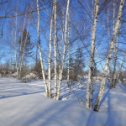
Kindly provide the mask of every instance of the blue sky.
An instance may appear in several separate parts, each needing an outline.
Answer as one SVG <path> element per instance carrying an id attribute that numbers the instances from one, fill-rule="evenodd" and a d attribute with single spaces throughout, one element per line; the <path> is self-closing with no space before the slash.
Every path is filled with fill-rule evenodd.
<path id="1" fill-rule="evenodd" d="M 70 25 L 73 25 L 77 28 L 75 29 L 73 26 L 71 29 L 71 39 L 77 38 L 75 37 L 79 35 L 81 36 L 85 35 L 85 40 L 84 38 L 80 39 L 80 38 L 75 42 L 74 43 L 72 47 L 72 52 L 75 52 L 78 47 L 78 45 L 83 48 L 83 44 L 84 44 L 88 43 L 89 47 L 85 49 L 83 49 L 85 61 L 87 65 L 89 61 L 89 56 L 91 37 L 91 25 L 92 27 L 91 18 L 92 14 L 91 12 L 93 9 L 91 5 L 93 4 L 93 1 L 83 0 L 81 0 L 81 1 L 83 5 L 80 5 L 78 2 L 78 0 L 74 0 L 74 1 L 71 0 L 70 9 L 70 15 L 72 24 Z M 13 41 L 14 37 L 12 33 L 14 29 L 13 28 L 10 24 L 16 21 L 14 20 L 16 19 L 0 19 L 0 28 L 3 28 L 3 37 L 1 38 L 0 39 L 0 51 L 1 55 L 5 54 L 2 59 L 1 62 L 4 62 L 11 57 L 7 56 L 9 55 L 12 48 L 9 43 L 12 41 Z M 103 55 L 105 51 L 106 53 L 110 40 L 110 38 L 108 38 L 108 34 L 106 30 L 106 23 L 105 25 L 106 18 L 106 14 L 102 13 L 99 16 L 100 21 L 99 21 L 97 26 L 96 41 L 97 48 L 96 53 L 96 62 L 103 60 L 97 56 L 99 54 L 101 58 L 105 57 Z M 42 45 L 45 51 L 44 50 L 44 54 L 46 57 L 48 48 L 47 49 L 49 38 L 49 15 L 50 9 L 48 5 L 45 6 L 46 9 L 43 11 L 41 11 L 41 31 L 42 31 L 41 35 L 41 39 Z M 36 1 L 24 0 L 19 0 L 16 4 L 15 0 L 10 0 L 9 3 L 8 3 L 1 7 L 0 11 L 0 15 L 4 15 L 6 11 L 7 13 L 8 11 L 8 15 L 13 15 L 14 10 L 15 7 L 18 2 L 21 4 L 17 6 L 18 10 L 22 11 L 23 12 L 27 4 L 32 3 L 31 6 L 32 8 L 36 8 Z M 35 43 L 37 39 L 36 25 L 37 17 L 35 12 L 33 15 L 35 17 L 33 21 L 27 26 L 27 28 L 31 36 L 32 41 Z M 18 27 L 22 27 L 23 21 L 24 21 L 24 17 L 18 17 L 18 22 L 19 20 Z M 101 69 L 103 64 L 104 64 L 104 59 L 102 63 L 101 61 L 101 64 L 98 64 L 99 69 Z M 119 45 L 120 48 L 124 48 L 123 45 Z M 125 41 L 125 38 L 124 40 L 120 38 L 119 37 L 120 41 Z M 59 2 L 60 4 L 60 1 L 64 3 L 64 1 L 60 0 Z M 125 27 L 125 24 L 123 24 L 122 27 Z M 76 30 L 77 29 L 79 33 L 78 34 L 76 33 L 77 31 Z M 84 8 L 82 8 L 82 6 L 86 7 Z M 84 32 L 82 31 L 85 29 L 86 29 Z M 28 18 L 27 21 L 28 22 L 29 22 Z M 58 26 L 60 25 L 62 24 L 58 24 Z M 0 29 L 0 33 L 1 31 L 2 29 Z M 40 5 L 43 6 L 43 4 Z M 61 7 L 63 7 L 62 4 Z M 11 10 L 12 10 L 13 10 L 12 13 Z"/>

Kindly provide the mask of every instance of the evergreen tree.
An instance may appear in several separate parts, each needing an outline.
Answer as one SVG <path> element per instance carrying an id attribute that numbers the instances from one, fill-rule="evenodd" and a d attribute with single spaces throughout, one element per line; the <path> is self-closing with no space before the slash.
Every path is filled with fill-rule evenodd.
<path id="1" fill-rule="evenodd" d="M 19 40 L 20 50 L 20 55 L 24 54 L 24 58 L 27 59 L 27 58 L 32 56 L 33 44 L 32 44 L 30 35 L 26 28 L 25 28 Z"/>
<path id="2" fill-rule="evenodd" d="M 83 57 L 83 53 L 81 48 L 78 48 L 76 53 L 75 58 L 74 68 L 75 70 L 73 71 L 76 71 L 77 76 L 80 75 L 84 74 L 83 73 L 84 65 Z"/>
<path id="3" fill-rule="evenodd" d="M 20 79 L 22 77 L 21 72 L 22 74 L 22 69 L 25 64 L 25 67 L 27 63 L 30 56 L 31 57 L 32 56 L 33 44 L 32 44 L 30 35 L 26 28 L 25 28 L 22 33 L 21 37 L 19 39 L 19 49 L 20 47 L 19 56 L 19 77 Z"/>
<path id="4" fill-rule="evenodd" d="M 70 79 L 72 80 L 76 80 L 74 81 L 78 80 L 78 76 L 82 76 L 84 72 L 83 70 L 85 65 L 84 66 L 83 54 L 82 49 L 78 48 L 76 52 L 75 57 L 72 57 L 71 54 L 69 60 L 70 74 Z"/>

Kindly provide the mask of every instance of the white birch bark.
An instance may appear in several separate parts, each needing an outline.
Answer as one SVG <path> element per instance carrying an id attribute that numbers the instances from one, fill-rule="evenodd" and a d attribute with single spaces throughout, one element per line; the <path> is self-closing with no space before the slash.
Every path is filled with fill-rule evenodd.
<path id="1" fill-rule="evenodd" d="M 48 88 L 49 92 L 49 97 L 51 97 L 51 61 L 52 47 L 52 28 L 53 18 L 52 20 L 53 16 L 51 14 L 50 25 L 50 34 L 49 47 L 48 60 L 48 86 L 49 90 Z"/>
<path id="2" fill-rule="evenodd" d="M 99 111 L 100 107 L 100 103 L 104 93 L 106 81 L 106 78 L 109 73 L 109 65 L 112 58 L 112 54 L 114 47 L 117 35 L 118 34 L 121 23 L 122 12 L 124 4 L 124 1 L 126 0 L 121 0 L 119 8 L 117 20 L 115 24 L 113 33 L 112 38 L 110 45 L 109 53 L 107 59 L 106 58 L 106 62 L 103 72 L 104 76 L 101 83 L 99 92 L 95 107 L 94 108 L 95 111 Z"/>
<path id="3" fill-rule="evenodd" d="M 41 67 L 42 75 L 45 85 L 45 95 L 48 96 L 48 87 L 45 76 L 44 65 L 43 60 L 42 49 L 40 41 L 40 11 L 39 4 L 39 0 L 36 0 L 37 6 L 37 12 L 38 18 L 37 27 L 37 31 L 38 45 L 39 51 L 40 61 Z"/>
<path id="4" fill-rule="evenodd" d="M 69 50 L 70 46 L 68 44 L 68 61 L 67 74 L 67 82 L 69 82 L 70 78 L 70 48 Z"/>
<path id="5" fill-rule="evenodd" d="M 110 87 L 111 85 L 111 88 L 114 88 L 116 86 L 117 80 L 116 68 L 117 62 L 118 49 L 117 45 L 118 47 L 118 42 L 116 40 L 114 48 L 114 63 L 113 64 L 114 66 L 112 74 L 112 79 Z"/>
<path id="6" fill-rule="evenodd" d="M 110 88 L 111 88 L 115 87 L 116 83 L 117 76 L 116 73 L 116 67 L 117 57 L 118 49 L 117 51 L 118 45 L 118 39 L 117 41 L 118 37 L 117 37 L 116 41 L 114 43 L 114 59 L 113 68 L 114 66 L 112 73 L 111 81 L 110 84 L 111 82 Z M 113 30 L 114 32 L 114 28 L 116 16 L 116 10 L 115 12 L 116 8 L 116 2 L 117 1 L 113 0 Z"/>
<path id="7" fill-rule="evenodd" d="M 55 97 L 54 95 L 55 99 L 57 95 L 57 26 L 56 28 L 57 24 L 57 0 L 53 0 L 53 4 L 54 16 L 54 78 L 55 92 Z"/>
<path id="8" fill-rule="evenodd" d="M 68 38 L 67 40 L 68 34 L 68 20 L 69 12 L 69 8 L 70 0 L 67 0 L 66 13 L 65 18 L 65 22 L 64 35 L 64 45 L 63 56 L 62 60 L 61 69 L 59 71 L 59 78 L 58 85 L 57 89 L 58 87 L 57 92 L 57 101 L 59 99 L 60 95 L 60 90 L 62 78 L 64 66 L 65 58 L 68 45 L 68 40 L 67 42 Z"/>
<path id="9" fill-rule="evenodd" d="M 67 40 L 68 38 L 67 42 L 68 40 L 68 61 L 67 74 L 67 82 L 69 82 L 70 76 L 70 40 L 69 42 L 70 36 L 70 14 L 68 14 L 68 35 Z"/>
<path id="10" fill-rule="evenodd" d="M 94 61 L 95 47 L 96 33 L 97 22 L 98 18 L 99 6 L 99 0 L 95 0 L 95 5 L 94 10 L 95 14 L 94 12 L 94 18 L 92 32 L 92 40 L 91 45 L 90 60 L 90 64 L 89 69 L 88 80 L 87 89 L 86 102 L 86 106 L 87 108 L 91 108 L 92 106 L 92 100 L 93 90 L 93 86 L 92 82 L 93 80 L 93 76 L 95 65 Z"/>

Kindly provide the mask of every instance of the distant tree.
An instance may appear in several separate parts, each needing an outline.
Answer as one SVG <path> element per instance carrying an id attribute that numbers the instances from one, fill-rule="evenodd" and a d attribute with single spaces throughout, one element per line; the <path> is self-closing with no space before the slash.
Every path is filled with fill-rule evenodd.
<path id="1" fill-rule="evenodd" d="M 68 65 L 69 65 L 69 79 L 72 80 L 77 80 L 77 78 L 74 67 L 75 65 L 75 60 L 73 56 L 72 58 L 71 54 L 69 58 L 68 61 L 69 59 L 69 64 L 67 64 L 66 63 L 66 68 L 64 69 L 64 73 L 63 73 L 65 80 L 66 78 L 66 77 L 68 70 Z"/>
<path id="2" fill-rule="evenodd" d="M 34 70 L 37 74 L 39 78 L 42 78 L 42 72 L 40 68 L 41 68 L 41 64 L 39 60 L 36 65 L 35 63 L 34 69 L 33 67 L 33 72 Z"/>
<path id="3" fill-rule="evenodd" d="M 33 44 L 32 44 L 30 35 L 26 28 L 25 28 L 22 33 L 22 34 L 19 39 L 18 43 L 19 43 L 20 52 L 19 53 L 19 78 L 23 77 L 22 76 L 21 73 L 22 75 L 23 66 L 27 64 L 28 58 L 32 56 L 33 46 Z"/>
<path id="4" fill-rule="evenodd" d="M 85 66 L 83 57 L 83 53 L 81 48 L 78 48 L 76 52 L 75 57 L 71 55 L 70 56 L 68 60 L 69 60 L 69 64 L 67 64 L 66 65 L 67 68 L 68 66 L 69 65 L 69 71 L 70 69 L 69 74 L 69 79 L 72 80 L 77 81 L 79 76 L 83 76 L 84 72 L 84 68 Z M 67 69 L 68 68 L 64 69 L 65 72 L 64 71 L 64 75 L 68 75 L 66 73 L 67 73 Z"/>
<path id="5" fill-rule="evenodd" d="M 84 66 L 83 53 L 81 48 L 78 48 L 75 56 L 75 61 L 74 68 L 76 72 L 77 76 L 80 75 L 84 74 L 83 73 Z"/>

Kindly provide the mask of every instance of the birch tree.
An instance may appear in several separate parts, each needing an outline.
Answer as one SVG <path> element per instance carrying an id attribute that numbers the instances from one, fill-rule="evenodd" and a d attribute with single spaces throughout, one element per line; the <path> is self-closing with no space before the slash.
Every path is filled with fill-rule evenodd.
<path id="1" fill-rule="evenodd" d="M 117 73 L 116 72 L 117 62 L 118 48 L 118 40 L 116 40 L 114 46 L 115 44 L 114 49 L 114 59 L 113 68 L 112 75 L 110 88 L 114 88 L 116 86 L 117 80 Z"/>
<path id="2" fill-rule="evenodd" d="M 113 69 L 112 73 L 111 82 L 109 83 L 111 83 L 110 87 L 112 88 L 116 86 L 117 77 L 116 70 L 117 61 L 118 49 L 118 35 L 117 33 L 117 38 L 114 45 L 114 52 L 113 50 L 114 54 L 114 58 Z M 115 12 L 116 8 L 116 0 L 113 0 L 113 30 L 114 32 L 114 28 L 116 16 L 116 10 Z"/>
<path id="3" fill-rule="evenodd" d="M 57 95 L 57 26 L 56 28 L 57 24 L 57 0 L 53 0 L 53 6 L 54 10 L 53 8 L 54 12 L 54 78 L 55 92 L 55 96 L 54 97 L 58 96 Z"/>
<path id="4" fill-rule="evenodd" d="M 67 82 L 69 82 L 70 77 L 69 73 L 70 75 L 70 14 L 68 12 L 68 29 L 67 27 L 68 31 L 68 33 L 67 33 L 68 35 L 67 40 L 68 38 L 67 42 L 68 40 L 68 61 L 67 74 Z"/>
<path id="5" fill-rule="evenodd" d="M 117 19 L 115 24 L 113 33 L 112 38 L 110 45 L 109 53 L 108 54 L 105 65 L 103 72 L 104 77 L 103 78 L 101 82 L 100 88 L 98 96 L 95 107 L 94 108 L 95 111 L 99 111 L 100 107 L 100 103 L 104 93 L 106 81 L 106 78 L 109 73 L 109 65 L 112 58 L 113 48 L 114 50 L 115 43 L 117 36 L 118 33 L 120 28 L 121 22 L 122 12 L 124 5 L 125 0 L 121 0 L 120 3 L 118 13 Z"/>
<path id="6" fill-rule="evenodd" d="M 40 11 L 39 4 L 39 0 L 36 0 L 37 6 L 37 14 L 38 18 L 37 27 L 37 32 L 38 46 L 39 50 L 40 62 L 41 66 L 42 76 L 44 81 L 45 87 L 45 95 L 48 96 L 49 95 L 48 91 L 48 87 L 45 76 L 45 73 L 43 59 L 42 50 L 40 36 Z"/>
<path id="7" fill-rule="evenodd" d="M 95 53 L 95 48 L 96 34 L 96 30 L 98 17 L 99 7 L 99 0 L 95 0 L 94 14 L 94 18 L 92 32 L 92 39 L 91 44 L 90 59 L 90 64 L 89 68 L 88 81 L 87 87 L 86 102 L 86 106 L 87 108 L 91 108 L 92 106 L 92 102 L 93 88 L 93 83 L 92 85 L 93 81 L 92 83 L 93 79 L 93 75 L 95 67 L 94 57 Z"/>
<path id="8" fill-rule="evenodd" d="M 49 97 L 51 97 L 51 58 L 52 54 L 51 56 L 52 52 L 52 32 L 53 26 L 52 28 L 53 21 L 53 17 L 51 14 L 50 25 L 50 33 L 49 46 L 48 60 L 48 83 L 49 93 Z"/>
<path id="9" fill-rule="evenodd" d="M 65 22 L 64 35 L 64 45 L 63 54 L 61 67 L 59 71 L 60 71 L 59 74 L 58 88 L 57 93 L 57 99 L 59 99 L 60 95 L 60 89 L 62 78 L 64 66 L 66 54 L 67 49 L 68 45 L 68 22 L 69 12 L 69 8 L 70 0 L 67 0 L 66 13 L 65 18 Z"/>

